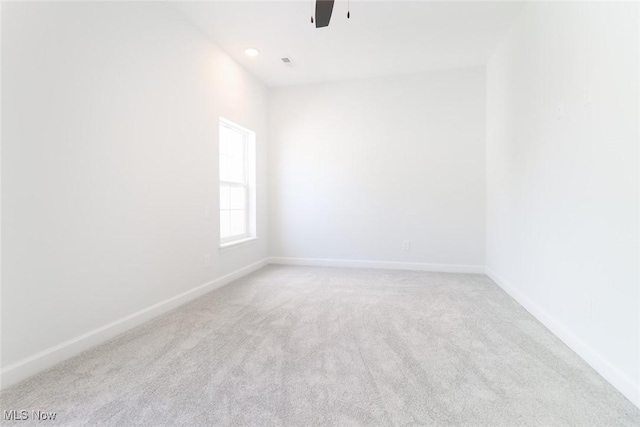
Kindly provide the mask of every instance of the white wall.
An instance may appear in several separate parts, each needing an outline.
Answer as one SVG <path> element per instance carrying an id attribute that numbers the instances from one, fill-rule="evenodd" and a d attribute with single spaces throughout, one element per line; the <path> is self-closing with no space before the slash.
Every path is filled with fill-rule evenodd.
<path id="1" fill-rule="evenodd" d="M 266 157 L 267 90 L 167 4 L 154 3 L 3 3 L 2 19 L 2 364 L 4 381 L 12 381 L 76 352 L 97 339 L 82 335 L 91 332 L 113 322 L 267 257 Z M 258 232 L 261 239 L 255 244 L 222 253 L 218 251 L 217 151 L 218 119 L 221 115 L 257 132 L 258 170 Z M 214 265 L 204 268 L 204 254 L 211 253 Z M 206 205 L 212 207 L 213 219 L 203 219 Z M 110 334 L 98 330 L 100 340 Z M 60 344 L 74 348 L 51 348 Z"/>
<path id="2" fill-rule="evenodd" d="M 484 266 L 484 175 L 485 77 L 483 68 L 470 68 L 409 75 L 272 89 L 270 96 L 270 207 L 271 257 L 378 261 L 433 264 L 436 269 L 450 266 Z M 403 251 L 403 240 L 411 240 L 411 251 Z"/>
<path id="3" fill-rule="evenodd" d="M 515 23 L 510 35 L 491 60 L 487 70 L 487 267 L 492 277 L 635 403 L 640 406 L 639 179 L 639 87 L 638 4 L 601 2 L 587 3 L 559 3 L 537 2 L 528 4 Z"/>

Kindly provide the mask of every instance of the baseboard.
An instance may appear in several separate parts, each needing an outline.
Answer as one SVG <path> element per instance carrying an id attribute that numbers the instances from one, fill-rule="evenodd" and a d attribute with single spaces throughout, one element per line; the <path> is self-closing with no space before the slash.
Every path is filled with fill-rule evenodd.
<path id="1" fill-rule="evenodd" d="M 10 365 L 0 371 L 0 389 L 6 388 L 87 350 L 114 337 L 213 290 L 221 287 L 268 264 L 268 257 L 260 261 L 223 276 L 127 316 L 62 343 Z"/>
<path id="2" fill-rule="evenodd" d="M 272 257 L 268 259 L 271 264 L 311 266 L 334 267 L 361 268 L 400 270 L 459 273 L 484 274 L 484 266 L 470 265 L 431 264 L 423 263 L 401 262 L 378 261 L 356 260 L 332 259 L 304 258 Z"/>
<path id="3" fill-rule="evenodd" d="M 561 324 L 554 320 L 548 313 L 541 309 L 522 293 L 511 286 L 489 269 L 480 266 L 371 261 L 327 259 L 272 257 L 267 258 L 144 309 L 43 351 L 6 367 L 0 371 L 0 389 L 6 388 L 129 330 L 217 288 L 221 287 L 269 264 L 385 269 L 462 273 L 486 274 L 499 286 L 591 366 L 635 405 L 640 408 L 640 384 L 636 384 L 627 376 Z"/>
<path id="4" fill-rule="evenodd" d="M 640 384 L 636 383 L 607 360 L 602 355 L 596 351 L 534 303 L 525 295 L 507 283 L 488 268 L 485 268 L 485 273 L 499 286 L 579 356 L 636 406 L 640 409 Z"/>

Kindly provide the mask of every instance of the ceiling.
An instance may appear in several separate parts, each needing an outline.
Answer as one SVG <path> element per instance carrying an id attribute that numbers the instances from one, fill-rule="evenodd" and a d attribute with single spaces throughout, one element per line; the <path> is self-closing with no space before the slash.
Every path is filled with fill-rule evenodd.
<path id="1" fill-rule="evenodd" d="M 173 4 L 250 72 L 269 86 L 278 86 L 407 73 L 438 69 L 484 65 L 506 33 L 523 3 L 502 1 L 491 2 L 477 1 L 466 2 L 450 1 L 350 1 L 351 19 L 347 19 L 347 0 L 336 0 L 329 27 L 317 29 L 310 21 L 314 0 L 294 1 L 262 1 L 254 2 L 234 1 L 200 2 L 182 1 Z M 257 48 L 261 55 L 252 58 L 245 55 L 245 48 Z M 286 65 L 280 60 L 284 57 L 292 58 L 292 65 Z"/>

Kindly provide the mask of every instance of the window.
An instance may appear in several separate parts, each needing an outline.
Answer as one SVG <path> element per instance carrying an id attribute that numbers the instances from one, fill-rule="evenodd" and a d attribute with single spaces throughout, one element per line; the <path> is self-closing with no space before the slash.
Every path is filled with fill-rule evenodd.
<path id="1" fill-rule="evenodd" d="M 229 246 L 256 237 L 255 226 L 255 133 L 221 117 L 219 131 L 220 216 L 220 241 L 221 247 Z"/>

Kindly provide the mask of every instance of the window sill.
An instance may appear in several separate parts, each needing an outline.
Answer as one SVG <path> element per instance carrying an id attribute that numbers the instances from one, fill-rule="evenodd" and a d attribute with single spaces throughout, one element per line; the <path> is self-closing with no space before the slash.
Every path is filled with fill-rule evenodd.
<path id="1" fill-rule="evenodd" d="M 227 243 L 221 244 L 219 247 L 220 252 L 223 252 L 241 247 L 247 246 L 256 243 L 258 239 L 258 237 L 249 237 L 243 239 Z"/>

